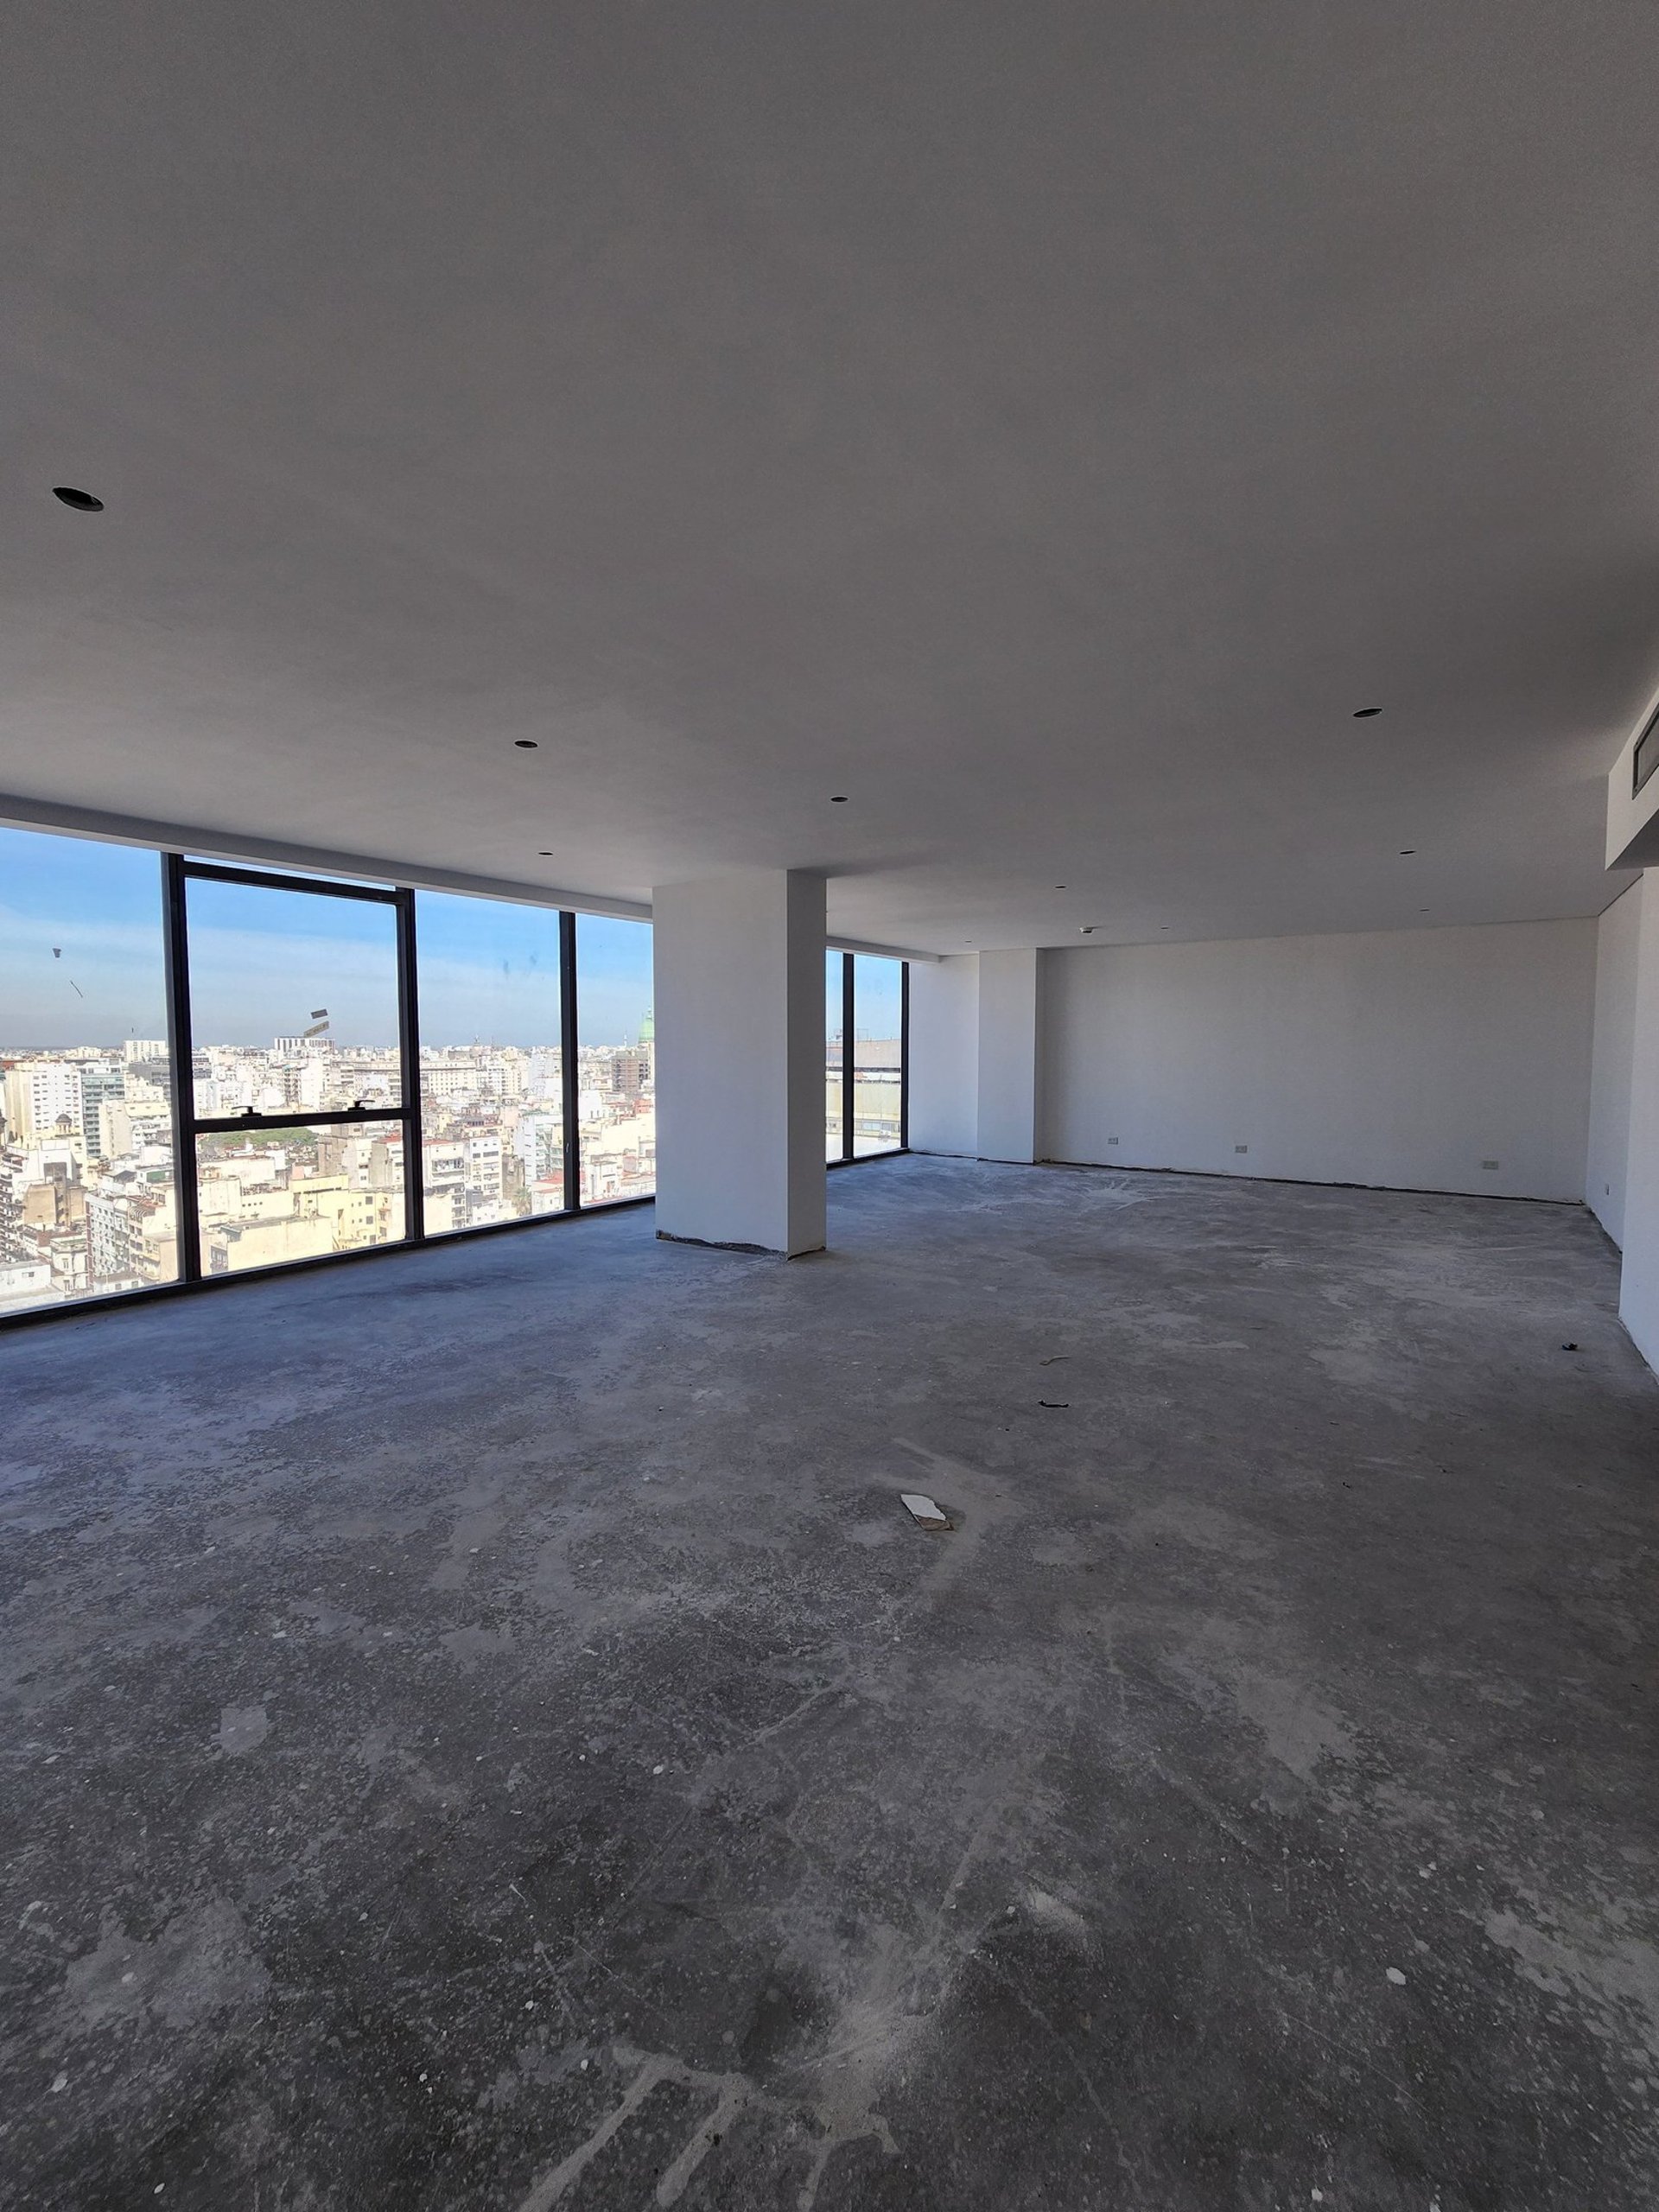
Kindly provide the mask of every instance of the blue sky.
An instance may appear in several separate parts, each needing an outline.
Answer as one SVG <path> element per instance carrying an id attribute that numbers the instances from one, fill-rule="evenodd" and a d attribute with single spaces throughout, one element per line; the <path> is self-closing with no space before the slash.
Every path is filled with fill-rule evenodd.
<path id="1" fill-rule="evenodd" d="M 160 863 L 155 852 L 0 827 L 0 1048 L 118 1043 L 125 1037 L 165 1035 Z M 327 1007 L 333 1036 L 344 1044 L 391 1043 L 396 1037 L 396 974 L 390 909 L 355 901 L 198 882 L 191 890 L 193 999 L 196 1041 L 257 1045 L 308 1027 L 313 1007 Z M 557 916 L 550 910 L 423 893 L 416 899 L 423 1043 L 556 1044 L 559 1016 Z M 652 1001 L 651 931 L 647 924 L 582 915 L 577 923 L 582 1042 L 631 1043 Z"/>
<path id="2" fill-rule="evenodd" d="M 855 957 L 854 1038 L 894 1040 L 899 1036 L 901 1019 L 901 963 L 899 960 L 862 955 Z M 842 953 L 830 950 L 826 956 L 826 1040 L 832 1043 L 839 1039 L 842 1026 Z"/>

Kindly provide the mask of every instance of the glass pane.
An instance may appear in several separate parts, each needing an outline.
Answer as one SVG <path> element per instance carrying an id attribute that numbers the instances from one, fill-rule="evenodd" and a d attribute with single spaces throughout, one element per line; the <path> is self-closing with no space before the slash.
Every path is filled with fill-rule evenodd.
<path id="1" fill-rule="evenodd" d="M 857 1157 L 898 1147 L 900 1140 L 901 1052 L 901 962 L 860 954 L 854 957 L 854 1152 Z"/>
<path id="2" fill-rule="evenodd" d="M 425 1226 L 429 1235 L 559 1211 L 565 1203 L 563 1182 L 559 916 L 556 910 L 422 892 L 416 897 Z"/>
<path id="3" fill-rule="evenodd" d="M 843 1159 L 843 1093 L 842 1073 L 843 977 L 845 955 L 838 951 L 826 951 L 826 1160 L 832 1162 Z"/>
<path id="4" fill-rule="evenodd" d="M 402 1124 L 390 1122 L 315 1127 L 301 1124 L 248 1132 L 206 1134 L 197 1139 L 202 1271 L 210 1277 L 397 1241 L 405 1234 Z"/>
<path id="5" fill-rule="evenodd" d="M 579 914 L 576 920 L 578 1051 L 578 1111 L 582 1203 L 588 1205 L 652 1194 L 655 1187 L 654 1039 L 652 928 L 645 923 Z"/>
<path id="6" fill-rule="evenodd" d="M 0 1108 L 5 1122 L 0 1152 L 0 1313 L 174 1281 L 177 1264 L 160 858 L 156 853 L 37 832 L 0 829 L 0 934 L 7 965 L 0 1045 Z"/>
<path id="7" fill-rule="evenodd" d="M 186 886 L 195 1109 L 200 1118 L 297 1110 L 299 1116 L 361 1104 L 396 1111 L 401 1102 L 396 918 L 391 906 L 329 895 L 193 879 Z"/>

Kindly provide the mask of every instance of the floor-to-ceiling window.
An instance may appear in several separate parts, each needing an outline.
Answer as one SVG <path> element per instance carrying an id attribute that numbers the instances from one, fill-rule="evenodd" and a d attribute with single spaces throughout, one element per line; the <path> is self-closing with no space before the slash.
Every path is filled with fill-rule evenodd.
<path id="1" fill-rule="evenodd" d="M 400 1035 L 399 894 L 174 861 L 169 868 L 181 900 L 182 1005 L 187 1002 L 193 1072 L 190 1122 L 200 1272 L 212 1277 L 401 1240 L 406 1234 L 404 1145 L 406 1077 Z"/>
<path id="2" fill-rule="evenodd" d="M 566 1205 L 566 1179 L 561 914 L 556 910 L 421 891 L 416 896 L 424 1230 L 432 1235 L 562 1211 Z"/>
<path id="3" fill-rule="evenodd" d="M 826 1159 L 836 1163 L 845 1156 L 845 1103 L 844 1031 L 846 1024 L 848 968 L 851 956 L 837 951 L 826 951 L 825 1063 L 826 1084 Z"/>
<path id="4" fill-rule="evenodd" d="M 831 951 L 826 960 L 826 1154 L 831 1164 L 902 1149 L 907 1145 L 908 965 L 899 957 Z"/>
<path id="5" fill-rule="evenodd" d="M 650 1196 L 656 1182 L 650 923 L 193 859 L 36 831 L 0 830 L 0 918 L 8 975 L 0 1006 L 0 1318 L 86 1299 L 257 1270 Z"/>
<path id="6" fill-rule="evenodd" d="M 583 914 L 575 917 L 575 967 L 578 1010 L 576 1091 L 582 1204 L 592 1205 L 652 1195 L 656 1186 L 655 1060 L 652 926 L 639 921 Z"/>
<path id="7" fill-rule="evenodd" d="M 853 1035 L 851 1082 L 852 1150 L 855 1158 L 899 1148 L 904 1142 L 905 1011 L 906 963 L 897 959 L 860 954 L 850 957 L 853 973 Z"/>
<path id="8" fill-rule="evenodd" d="M 155 853 L 27 830 L 0 829 L 0 945 L 5 976 L 0 1000 L 0 1315 L 172 1282 L 179 1272 L 162 901 Z"/>

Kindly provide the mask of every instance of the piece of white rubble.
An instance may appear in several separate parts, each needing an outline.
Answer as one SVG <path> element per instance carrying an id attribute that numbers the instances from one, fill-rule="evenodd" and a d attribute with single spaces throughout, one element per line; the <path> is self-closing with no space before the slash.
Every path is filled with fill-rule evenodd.
<path id="1" fill-rule="evenodd" d="M 934 1500 L 922 1493 L 901 1493 L 901 1502 L 921 1528 L 931 1530 L 950 1530 L 954 1526 L 949 1517 Z"/>

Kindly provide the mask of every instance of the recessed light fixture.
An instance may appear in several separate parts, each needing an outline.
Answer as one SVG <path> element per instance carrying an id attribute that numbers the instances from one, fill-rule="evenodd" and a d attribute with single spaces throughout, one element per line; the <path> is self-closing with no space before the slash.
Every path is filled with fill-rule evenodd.
<path id="1" fill-rule="evenodd" d="M 538 741 L 525 740 L 513 741 L 516 749 L 537 749 Z"/>
<path id="2" fill-rule="evenodd" d="M 830 804 L 845 804 L 849 802 L 846 795 L 836 795 L 831 798 Z"/>
<path id="3" fill-rule="evenodd" d="M 1367 707 L 1354 711 L 1353 718 L 1357 719 L 1371 718 L 1379 715 L 1382 710 L 1376 707 Z"/>
<path id="4" fill-rule="evenodd" d="M 91 512 L 103 511 L 105 504 L 101 499 L 86 491 L 66 486 L 53 486 L 54 496 L 63 504 L 77 511 Z"/>
<path id="5" fill-rule="evenodd" d="M 1080 925 L 1080 934 L 1094 934 L 1097 925 Z"/>
<path id="6" fill-rule="evenodd" d="M 1055 890 L 1058 892 L 1064 892 L 1068 887 L 1063 885 L 1054 887 Z"/>
<path id="7" fill-rule="evenodd" d="M 1414 856 L 1415 852 L 1416 849 L 1400 849 L 1400 856 Z"/>
<path id="8" fill-rule="evenodd" d="M 537 855 L 541 857 L 550 857 L 553 856 L 550 850 L 542 850 Z"/>

